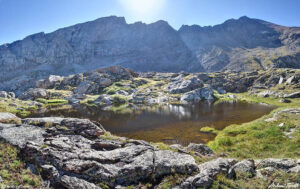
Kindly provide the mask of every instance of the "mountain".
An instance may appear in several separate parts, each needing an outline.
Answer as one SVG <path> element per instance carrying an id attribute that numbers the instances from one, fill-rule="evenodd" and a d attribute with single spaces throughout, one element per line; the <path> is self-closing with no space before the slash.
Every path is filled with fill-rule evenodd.
<path id="1" fill-rule="evenodd" d="M 119 65 L 139 71 L 175 72 L 182 71 L 198 72 L 203 71 L 211 72 L 228 70 L 233 71 L 247 71 L 265 69 L 272 67 L 287 67 L 300 68 L 300 27 L 284 27 L 260 20 L 243 17 L 226 21 L 222 24 L 214 26 L 202 27 L 196 25 L 190 26 L 183 26 L 177 31 L 164 21 L 160 21 L 150 24 L 146 24 L 139 22 L 132 24 L 127 24 L 124 18 L 112 16 L 64 28 L 48 34 L 40 33 L 29 36 L 22 40 L 0 46 L 0 89 L 5 90 L 20 91 L 31 86 L 38 79 L 47 77 L 51 74 L 68 75 L 107 66 Z"/>
<path id="2" fill-rule="evenodd" d="M 197 59 L 197 64 L 201 64 L 205 69 L 206 71 L 211 72 L 228 70 L 241 71 L 247 71 L 263 69 L 267 69 L 273 67 L 285 67 L 300 68 L 300 27 L 286 27 L 277 25 L 261 20 L 248 18 L 244 16 L 236 20 L 232 19 L 226 21 L 222 24 L 211 27 L 201 27 L 197 25 L 189 26 L 182 26 L 178 31 L 182 39 Z"/>

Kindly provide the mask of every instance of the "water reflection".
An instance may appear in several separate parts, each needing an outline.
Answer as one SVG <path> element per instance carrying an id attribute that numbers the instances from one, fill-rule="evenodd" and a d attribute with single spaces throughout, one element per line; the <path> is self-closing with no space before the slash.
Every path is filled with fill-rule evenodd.
<path id="1" fill-rule="evenodd" d="M 179 143 L 185 145 L 189 144 L 190 142 L 201 143 L 205 143 L 213 139 L 215 135 L 211 133 L 206 133 L 200 132 L 200 128 L 204 126 L 210 126 L 220 130 L 231 124 L 238 124 L 251 121 L 260 117 L 265 114 L 269 113 L 274 107 L 264 105 L 241 102 L 212 104 L 207 102 L 187 105 L 175 105 L 153 106 L 133 106 L 122 111 L 122 113 L 118 113 L 110 111 L 104 111 L 96 107 L 78 106 L 71 109 L 59 110 L 51 110 L 47 112 L 35 114 L 36 117 L 43 116 L 58 116 L 71 117 L 88 118 L 92 120 L 100 122 L 106 129 L 114 134 L 122 136 L 156 142 L 162 141 L 168 143 Z"/>

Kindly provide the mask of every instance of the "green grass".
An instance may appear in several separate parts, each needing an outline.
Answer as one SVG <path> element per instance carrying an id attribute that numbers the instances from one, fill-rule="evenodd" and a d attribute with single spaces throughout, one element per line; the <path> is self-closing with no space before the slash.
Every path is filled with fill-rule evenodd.
<path id="1" fill-rule="evenodd" d="M 22 185 L 26 187 L 42 187 L 43 182 L 40 176 L 36 175 L 35 175 L 28 170 L 25 165 L 18 156 L 19 152 L 16 147 L 14 147 L 9 144 L 5 142 L 0 140 L 0 175 L 4 181 L 0 183 L 0 188 L 4 188 L 9 185 L 12 186 L 18 186 Z"/>
<path id="2" fill-rule="evenodd" d="M 227 127 L 218 134 L 214 140 L 208 143 L 209 147 L 210 147 L 217 153 L 226 152 L 230 157 L 243 158 L 266 158 L 271 157 L 276 158 L 300 158 L 300 117 L 297 115 L 287 115 L 285 116 L 281 116 L 278 120 L 270 122 L 264 120 L 271 116 L 265 116 L 257 120 L 239 125 L 231 125 Z M 293 134 L 293 138 L 286 137 L 283 132 L 293 127 L 297 129 Z M 277 126 L 281 123 L 285 123 L 284 127 Z"/>
<path id="3" fill-rule="evenodd" d="M 108 87 L 104 88 L 103 92 L 106 94 L 113 95 L 117 93 L 118 91 L 122 90 L 126 91 L 130 90 L 130 86 L 132 86 L 132 82 L 128 80 L 121 80 L 123 81 L 116 82 L 111 85 Z"/>
<path id="4" fill-rule="evenodd" d="M 253 121 L 239 125 L 231 125 L 220 131 L 218 133 L 214 140 L 208 143 L 209 147 L 211 147 L 215 153 L 226 153 L 228 156 L 238 158 L 266 158 L 270 157 L 275 158 L 300 158 L 300 115 L 288 114 L 279 116 L 278 119 L 270 122 L 266 122 L 265 119 L 270 118 L 276 112 L 286 108 L 300 108 L 300 99 L 290 99 L 292 103 L 281 103 L 279 98 L 264 98 L 251 95 L 247 93 L 240 93 L 238 94 L 234 94 L 238 100 L 254 103 L 262 103 L 276 106 L 278 107 L 268 115 Z M 292 128 L 295 128 L 292 138 L 287 137 L 284 133 Z M 228 95 L 220 95 L 219 99 L 224 101 L 231 100 L 226 97 Z M 277 126 L 281 123 L 285 123 L 283 127 Z"/>
<path id="5" fill-rule="evenodd" d="M 177 151 L 177 150 L 172 148 L 168 145 L 162 142 L 159 142 L 155 143 L 151 142 L 151 145 L 155 146 L 156 148 L 160 150 L 164 150 Z"/>
<path id="6" fill-rule="evenodd" d="M 264 178 L 254 177 L 251 178 L 248 174 L 244 173 L 245 174 L 241 174 L 234 180 L 227 178 L 225 175 L 221 174 L 217 175 L 211 187 L 211 189 L 259 189 L 265 189 L 269 187 L 273 183 L 280 185 L 287 186 L 288 183 L 298 183 L 299 181 L 299 177 L 300 176 L 295 173 L 287 173 L 284 171 L 277 170 L 273 172 L 268 176 Z"/>
<path id="7" fill-rule="evenodd" d="M 123 95 L 114 94 L 116 95 L 112 95 L 113 99 L 113 103 L 118 105 L 119 104 L 123 104 L 127 102 L 128 101 L 128 97 L 127 97 Z"/>
<path id="8" fill-rule="evenodd" d="M 64 104 L 68 103 L 68 101 L 64 99 L 45 99 L 39 98 L 35 101 L 45 104 Z"/>
<path id="9" fill-rule="evenodd" d="M 36 108 L 38 107 L 29 105 L 30 102 L 31 104 L 31 101 L 23 101 L 16 99 L 15 100 L 9 99 L 0 98 L 0 112 L 7 112 L 15 114 L 20 117 L 25 117 L 29 115 L 31 110 L 38 109 Z M 17 106 L 9 106 L 9 104 L 14 104 Z"/>
<path id="10" fill-rule="evenodd" d="M 206 132 L 213 133 L 217 134 L 219 131 L 214 128 L 206 126 L 207 127 L 203 127 L 199 130 L 202 132 Z"/>

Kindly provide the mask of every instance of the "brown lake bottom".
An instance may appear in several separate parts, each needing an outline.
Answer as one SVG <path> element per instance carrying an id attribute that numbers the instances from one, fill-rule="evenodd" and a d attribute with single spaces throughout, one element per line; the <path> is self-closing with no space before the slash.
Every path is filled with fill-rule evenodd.
<path id="1" fill-rule="evenodd" d="M 105 129 L 113 134 L 130 138 L 145 140 L 151 142 L 163 142 L 169 144 L 179 143 L 177 144 L 187 145 L 192 142 L 195 143 L 206 143 L 214 139 L 215 135 L 214 133 L 201 132 L 200 129 L 205 126 L 209 126 L 221 131 L 227 126 L 233 124 L 239 124 L 251 121 L 271 112 L 275 108 L 271 106 L 259 104 L 255 104 L 243 102 L 227 102 L 214 104 L 202 102 L 204 103 L 200 103 L 187 105 L 174 105 L 152 106 L 144 106 L 132 108 L 122 113 L 118 113 L 110 111 L 104 111 L 99 108 L 83 106 L 73 107 L 72 109 L 52 110 L 42 113 L 36 113 L 31 117 L 58 116 L 69 117 L 88 118 L 94 121 L 98 121 L 103 125 Z"/>

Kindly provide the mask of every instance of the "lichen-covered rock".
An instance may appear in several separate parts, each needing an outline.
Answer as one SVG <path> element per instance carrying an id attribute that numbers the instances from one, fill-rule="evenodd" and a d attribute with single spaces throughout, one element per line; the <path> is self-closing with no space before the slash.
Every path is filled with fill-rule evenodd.
<path id="1" fill-rule="evenodd" d="M 283 169 L 287 170 L 298 165 L 296 160 L 290 159 L 283 159 L 267 158 L 269 159 L 265 159 L 259 162 L 256 166 L 259 169 L 269 167 L 271 167 L 279 169 Z"/>
<path id="2" fill-rule="evenodd" d="M 181 184 L 181 188 L 187 189 L 194 188 L 209 188 L 211 185 L 214 179 L 217 174 L 222 173 L 228 176 L 228 172 L 231 166 L 235 164 L 237 161 L 233 159 L 227 159 L 219 158 L 214 160 L 213 160 L 199 165 L 199 172 L 197 175 L 189 177 Z"/>
<path id="3" fill-rule="evenodd" d="M 0 124 L 0 138 L 1 138 L 13 145 L 15 145 L 19 147 L 20 148 L 24 148 L 28 141 L 33 142 L 37 145 L 42 145 L 43 143 L 43 136 L 42 136 L 45 132 L 44 130 L 38 127 L 33 126 L 29 125 L 23 125 L 19 126 L 14 124 Z"/>
<path id="4" fill-rule="evenodd" d="M 237 173 L 238 174 L 247 174 L 251 177 L 254 176 L 256 171 L 255 170 L 255 165 L 253 160 L 243 160 L 239 162 L 234 165 L 230 168 L 229 173 L 230 177 L 235 177 Z"/>
<path id="5" fill-rule="evenodd" d="M 103 183 L 113 188 L 117 186 L 127 186 L 133 184 L 137 184 L 141 181 L 147 180 L 160 179 L 164 176 L 175 174 L 181 174 L 188 175 L 199 169 L 193 157 L 189 155 L 166 150 L 159 150 L 145 141 L 129 140 L 117 137 L 111 138 L 102 136 L 105 131 L 100 124 L 94 123 L 85 119 L 49 117 L 47 118 L 25 118 L 21 126 L 5 124 L 0 124 L 0 137 L 17 146 L 21 149 L 22 155 L 27 162 L 40 167 L 41 175 L 46 179 L 50 181 L 55 188 L 97 188 L 96 183 Z"/>
<path id="6" fill-rule="evenodd" d="M 87 119 L 68 118 L 50 117 L 46 117 L 44 118 L 27 118 L 23 120 L 22 120 L 24 124 L 30 124 L 38 126 L 48 127 L 48 128 L 47 132 L 52 134 L 53 135 L 65 134 L 70 135 L 76 134 L 81 135 L 85 137 L 91 138 L 95 138 L 99 136 L 104 134 L 105 130 L 100 124 L 96 124 Z"/>
<path id="7" fill-rule="evenodd" d="M 207 146 L 203 144 L 199 144 L 191 143 L 186 147 L 185 146 L 184 150 L 189 151 L 193 151 L 200 155 L 205 156 L 213 156 L 214 154 L 212 150 Z"/>

